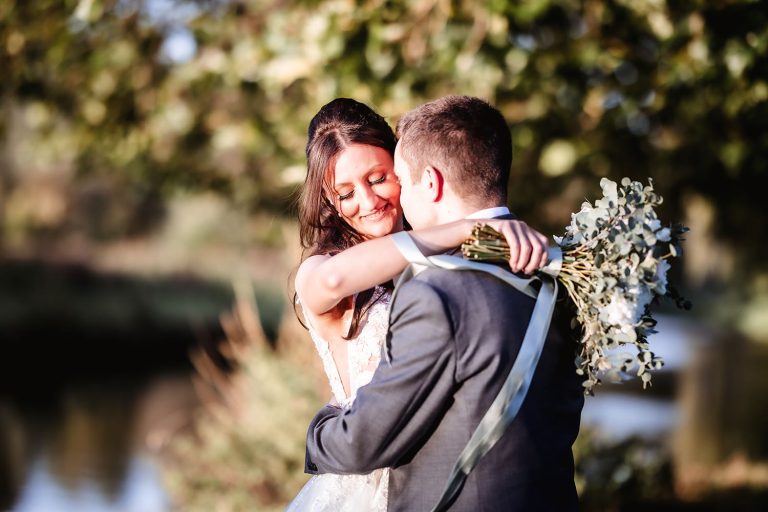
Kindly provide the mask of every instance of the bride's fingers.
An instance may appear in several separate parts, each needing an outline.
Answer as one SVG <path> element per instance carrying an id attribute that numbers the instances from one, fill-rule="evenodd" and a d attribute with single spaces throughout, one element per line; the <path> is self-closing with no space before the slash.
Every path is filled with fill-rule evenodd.
<path id="1" fill-rule="evenodd" d="M 500 231 L 506 240 L 509 247 L 510 253 L 509 264 L 511 269 L 516 272 L 515 266 L 519 255 L 519 241 L 518 236 L 514 229 L 512 228 L 513 222 L 505 222 L 498 227 Z"/>
<path id="2" fill-rule="evenodd" d="M 543 253 L 542 251 L 541 259 L 539 263 L 538 268 L 544 267 L 548 262 L 548 254 L 549 242 L 547 238 L 543 235 L 539 233 L 538 236 L 540 242 L 543 248 Z"/>
<path id="3" fill-rule="evenodd" d="M 514 224 L 514 228 L 518 236 L 519 248 L 519 252 L 516 264 L 513 266 L 513 270 L 517 272 L 527 267 L 532 251 L 532 247 L 527 234 L 528 227 L 523 222 Z"/>
<path id="4" fill-rule="evenodd" d="M 527 265 L 523 271 L 527 274 L 531 274 L 541 266 L 542 254 L 546 255 L 546 247 L 542 244 L 538 235 L 535 231 L 529 230 L 528 233 L 529 240 L 531 247 L 531 253 Z"/>
<path id="5" fill-rule="evenodd" d="M 513 272 L 523 271 L 527 274 L 531 274 L 536 270 L 546 265 L 548 254 L 548 240 L 545 236 L 529 227 L 525 222 L 516 220 L 507 220 L 493 225 L 505 238 L 510 249 L 509 265 Z"/>

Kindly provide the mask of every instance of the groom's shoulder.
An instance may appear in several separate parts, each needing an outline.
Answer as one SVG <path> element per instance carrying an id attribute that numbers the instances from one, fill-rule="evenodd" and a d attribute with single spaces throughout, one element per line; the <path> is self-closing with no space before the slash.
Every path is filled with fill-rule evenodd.
<path id="1" fill-rule="evenodd" d="M 461 270 L 438 268 L 428 268 L 416 275 L 414 279 L 421 282 L 437 287 L 449 286 L 473 280 L 472 274 L 476 272 L 465 270 Z"/>
<path id="2" fill-rule="evenodd" d="M 513 311 L 523 315 L 532 310 L 535 301 L 505 282 L 488 273 L 474 270 L 452 270 L 431 268 L 423 271 L 406 283 L 399 291 L 392 307 L 393 317 L 405 311 L 419 312 L 433 319 L 435 315 L 444 315 L 454 325 L 474 326 L 483 319 L 507 317 Z"/>
<path id="3" fill-rule="evenodd" d="M 412 307 L 416 304 L 425 307 L 429 304 L 435 305 L 439 303 L 445 306 L 449 303 L 456 302 L 455 297 L 459 296 L 462 286 L 468 286 L 468 276 L 464 275 L 464 271 L 447 270 L 438 268 L 430 268 L 420 272 L 400 286 L 396 292 L 397 300 L 393 303 L 400 307 Z"/>
<path id="4" fill-rule="evenodd" d="M 448 297 L 458 297 L 460 301 L 465 298 L 480 294 L 486 297 L 498 295 L 502 295 L 508 298 L 521 297 L 527 297 L 493 275 L 482 271 L 466 269 L 458 270 L 452 269 L 430 268 L 418 274 L 412 281 L 427 285 L 441 295 Z"/>

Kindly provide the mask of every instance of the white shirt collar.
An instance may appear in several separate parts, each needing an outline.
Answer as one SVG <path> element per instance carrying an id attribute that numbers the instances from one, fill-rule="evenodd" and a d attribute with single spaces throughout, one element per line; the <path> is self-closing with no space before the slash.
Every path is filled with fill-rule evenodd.
<path id="1" fill-rule="evenodd" d="M 509 215 L 511 212 L 507 206 L 501 206 L 497 207 L 489 208 L 477 211 L 465 217 L 467 219 L 484 219 L 495 218 L 504 215 Z"/>

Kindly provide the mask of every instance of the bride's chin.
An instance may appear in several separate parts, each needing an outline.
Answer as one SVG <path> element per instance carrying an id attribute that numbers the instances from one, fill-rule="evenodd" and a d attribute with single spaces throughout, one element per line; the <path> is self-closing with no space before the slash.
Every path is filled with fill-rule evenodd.
<path id="1" fill-rule="evenodd" d="M 391 233 L 391 231 L 383 227 L 381 229 L 371 230 L 370 234 L 368 235 L 372 238 L 379 238 L 387 235 Z"/>
<path id="2" fill-rule="evenodd" d="M 396 223 L 388 221 L 383 220 L 378 222 L 377 222 L 375 226 L 369 226 L 369 229 L 366 229 L 365 236 L 372 238 L 377 238 L 385 236 L 390 234 L 394 231 L 396 227 Z"/>

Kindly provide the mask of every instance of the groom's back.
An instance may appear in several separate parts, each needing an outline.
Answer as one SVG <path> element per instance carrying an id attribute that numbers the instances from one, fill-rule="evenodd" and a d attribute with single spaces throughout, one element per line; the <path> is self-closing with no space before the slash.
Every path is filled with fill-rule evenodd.
<path id="1" fill-rule="evenodd" d="M 513 364 L 529 322 L 535 301 L 488 274 L 472 271 L 448 271 L 431 269 L 423 272 L 402 287 L 398 294 L 418 294 L 426 285 L 440 296 L 455 343 L 455 375 L 450 389 L 433 390 L 453 396 L 434 430 L 424 434 L 426 439 L 395 465 L 390 480 L 390 511 L 430 510 L 436 503 L 456 459 L 499 391 Z M 574 372 L 575 345 L 554 320 L 528 394 L 517 417 L 499 441 L 470 474 L 451 511 L 567 511 L 577 509 L 577 498 L 573 480 L 574 472 L 571 446 L 577 435 L 583 399 L 581 380 Z M 392 315 L 397 316 L 398 303 L 395 299 Z M 409 300 L 411 309 L 419 302 Z"/>

